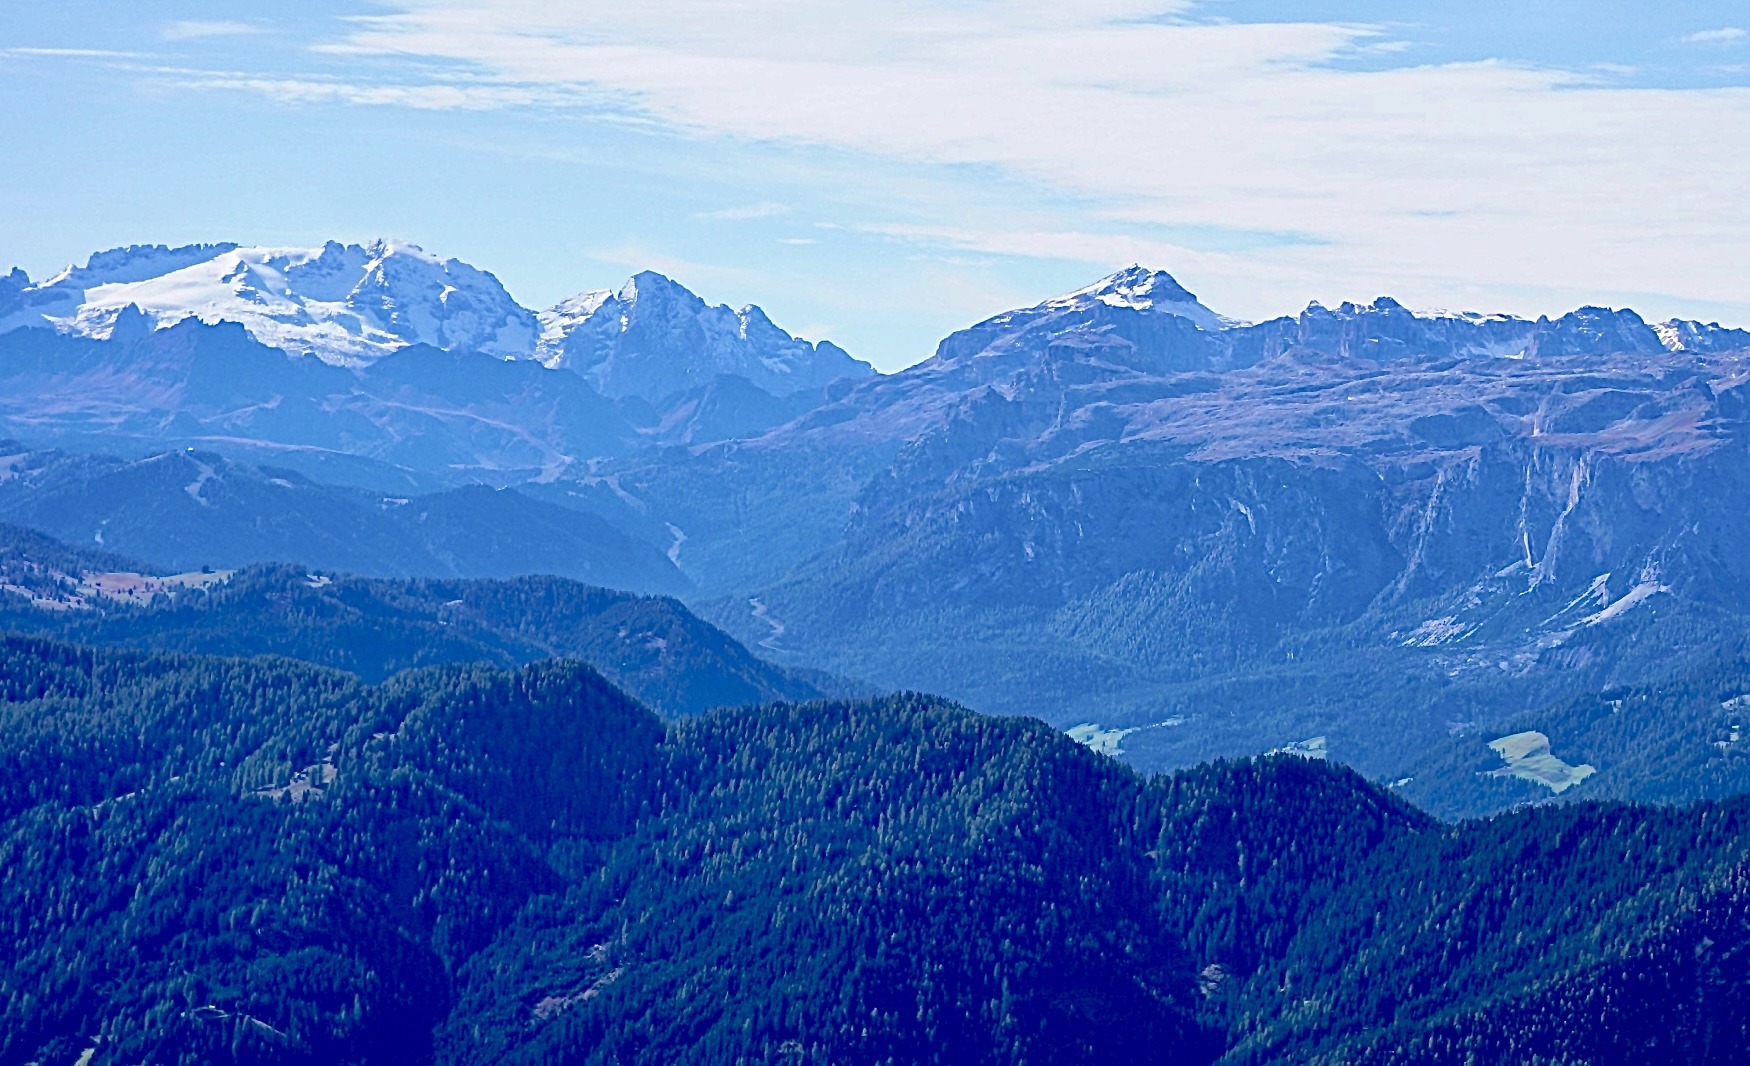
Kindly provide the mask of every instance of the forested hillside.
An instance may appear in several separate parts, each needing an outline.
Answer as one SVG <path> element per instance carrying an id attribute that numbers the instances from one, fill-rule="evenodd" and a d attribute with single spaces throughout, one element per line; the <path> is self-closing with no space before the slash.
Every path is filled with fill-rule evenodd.
<path id="1" fill-rule="evenodd" d="M 581 666 L 554 666 L 513 674 L 463 669 L 412 677 L 384 689 L 367 689 L 346 675 L 291 663 L 149 656 L 14 640 L 4 646 L 3 842 L 4 881 L 0 1061 L 71 1062 L 89 1046 L 106 1062 L 417 1061 L 443 1011 L 449 970 L 486 942 L 528 896 L 562 884 L 554 862 L 586 862 L 591 843 L 626 831 L 655 760 L 662 729 L 653 716 Z"/>
<path id="2" fill-rule="evenodd" d="M 1031 720 L 986 718 L 926 697 L 767 705 L 663 723 L 585 667 L 565 664 L 416 670 L 378 686 L 303 663 L 99 650 L 12 636 L 0 653 L 0 1061 L 89 1062 L 1101 1062 L 1140 1058 L 1180 1062 L 1731 1062 L 1750 1037 L 1750 800 L 1661 809 L 1587 803 L 1443 825 L 1344 769 L 1290 756 L 1222 763 L 1149 780 Z"/>
<path id="3" fill-rule="evenodd" d="M 562 578 L 541 576 L 501 580 L 392 580 L 333 575 L 285 565 L 258 565 L 233 573 L 162 576 L 155 568 L 105 553 L 69 547 L 30 531 L 0 524 L 0 629 L 63 637 L 86 643 L 229 655 L 282 655 L 349 671 L 374 682 L 413 667 L 475 662 L 507 667 L 557 657 L 583 659 L 649 706 L 665 715 L 689 715 L 714 707 L 846 693 L 848 682 L 773 667 L 672 599 L 604 589 Z"/>

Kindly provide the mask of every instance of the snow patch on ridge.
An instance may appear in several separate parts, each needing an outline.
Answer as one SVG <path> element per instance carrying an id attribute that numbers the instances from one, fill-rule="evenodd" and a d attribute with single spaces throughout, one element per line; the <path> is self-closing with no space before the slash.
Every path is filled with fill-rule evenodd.
<path id="1" fill-rule="evenodd" d="M 1203 304 L 1168 273 L 1134 265 L 1083 288 L 1045 302 L 1041 307 L 1071 309 L 1099 302 L 1110 306 L 1172 314 L 1190 321 L 1201 329 L 1217 331 L 1242 325 L 1238 320 L 1219 315 Z"/>

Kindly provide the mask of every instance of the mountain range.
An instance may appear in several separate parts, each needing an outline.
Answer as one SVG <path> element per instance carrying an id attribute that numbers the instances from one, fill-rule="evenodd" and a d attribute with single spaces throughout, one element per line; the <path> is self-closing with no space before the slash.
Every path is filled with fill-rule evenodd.
<path id="1" fill-rule="evenodd" d="M 765 391 L 782 395 L 873 372 L 833 344 L 801 341 L 775 326 L 758 306 L 713 307 L 659 273 L 640 272 L 617 291 L 588 291 L 538 313 L 518 305 L 494 275 L 457 260 L 439 257 L 405 241 L 378 239 L 363 245 L 330 242 L 318 249 L 250 247 L 227 243 L 181 246 L 129 246 L 102 252 L 37 284 L 17 269 L 0 281 L 0 333 L 29 326 L 100 340 L 137 339 L 144 332 L 185 322 L 236 323 L 261 344 L 336 366 L 360 367 L 411 346 L 482 354 L 506 360 L 526 359 L 575 370 L 608 397 L 638 396 L 653 404 L 726 375 L 743 376 Z"/>
<path id="2" fill-rule="evenodd" d="M 1458 735 L 1476 745 L 1475 772 L 1501 765 L 1483 742 L 1565 700 L 1697 668 L 1743 644 L 1750 593 L 1732 500 L 1747 501 L 1743 334 L 1710 326 L 1689 331 L 1691 350 L 1672 351 L 1632 313 L 1588 310 L 1537 322 L 1494 316 L 1413 316 L 1387 301 L 1213 331 L 1127 295 L 1148 275 L 1129 271 L 1086 293 L 1000 316 L 943 340 L 935 357 L 907 371 L 861 383 L 841 397 L 760 436 L 681 454 L 629 455 L 594 472 L 688 535 L 683 561 L 705 615 L 781 660 L 852 673 L 883 685 L 947 693 L 981 709 L 1028 713 L 1100 737 L 1140 766 L 1164 768 L 1310 742 L 1429 803 L 1452 783 L 1425 763 Z M 1467 769 L 1459 779 L 1499 804 L 1554 797 L 1534 780 L 1509 793 Z M 1718 758 L 1716 722 L 1696 722 L 1681 740 L 1697 766 Z M 1554 751 L 1581 763 L 1576 737 L 1555 732 Z M 1604 762 L 1592 791 L 1623 770 Z"/>
<path id="3" fill-rule="evenodd" d="M 1386 297 L 1248 325 L 1217 314 L 1169 275 L 1136 266 L 1037 306 L 1003 313 L 944 338 L 933 356 L 897 374 L 875 375 L 831 345 L 798 342 L 751 309 L 714 308 L 657 274 L 520 317 L 489 275 L 397 243 L 290 255 L 230 247 L 109 253 L 40 286 L 14 275 L 0 304 L 20 327 L 0 336 L 0 428 L 20 439 L 19 477 L 0 485 L 0 518 L 178 567 L 284 561 L 385 576 L 510 576 L 541 571 L 676 595 L 766 658 L 887 687 L 939 692 L 986 712 L 1035 714 L 1150 770 L 1301 745 L 1346 762 L 1445 812 L 1557 797 L 1531 777 L 1479 778 L 1501 764 L 1489 741 L 1541 730 L 1557 758 L 1598 771 L 1561 797 L 1640 788 L 1673 765 L 1696 766 L 1721 789 L 1714 720 L 1674 724 L 1689 755 L 1671 764 L 1586 753 L 1586 731 L 1563 732 L 1556 709 L 1613 689 L 1705 674 L 1744 645 L 1750 581 L 1735 529 L 1746 502 L 1747 331 L 1589 306 L 1557 317 L 1412 312 Z M 293 266 L 328 260 L 347 288 L 364 347 L 312 348 L 335 320 L 306 310 L 270 327 L 223 308 L 262 289 L 330 306 Z M 259 261 L 278 273 L 242 272 L 216 297 L 121 302 L 109 286 L 185 294 Z M 385 319 L 446 284 L 485 314 L 440 302 Z M 283 350 L 266 343 L 282 325 L 303 339 Z M 256 485 L 227 510 L 222 485 Z"/>
<path id="4" fill-rule="evenodd" d="M 0 478 L 0 1063 L 965 1063 L 1166 1061 L 1208 1065 L 1737 1062 L 1750 1038 L 1750 564 L 1740 542 L 1750 488 L 1750 333 L 1595 307 L 1552 318 L 1412 312 L 1385 298 L 1249 325 L 1219 315 L 1167 274 L 1138 268 L 955 332 L 919 365 L 889 376 L 650 274 L 537 314 L 517 307 L 489 274 L 394 241 L 300 252 L 221 246 L 108 252 L 52 281 L 0 280 Z"/>

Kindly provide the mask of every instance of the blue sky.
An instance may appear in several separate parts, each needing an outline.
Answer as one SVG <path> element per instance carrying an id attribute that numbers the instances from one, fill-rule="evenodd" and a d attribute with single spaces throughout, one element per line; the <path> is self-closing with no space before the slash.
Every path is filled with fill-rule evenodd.
<path id="1" fill-rule="evenodd" d="M 1171 271 L 1220 312 L 1253 319 L 1388 293 L 1414 306 L 1558 313 L 1589 301 L 1750 326 L 1750 12 L 1743 3 L 1291 3 L 1260 0 L 888 1 L 674 0 L 659 7 L 503 0 L 272 4 L 71 1 L 0 12 L 0 256 L 39 277 L 116 243 L 222 240 L 292 245 L 393 234 L 494 271 L 523 303 L 539 307 L 646 267 L 667 272 L 712 301 L 761 304 L 787 329 L 834 340 L 890 370 L 927 356 L 940 335 L 989 314 L 1068 290 L 1136 260 Z"/>

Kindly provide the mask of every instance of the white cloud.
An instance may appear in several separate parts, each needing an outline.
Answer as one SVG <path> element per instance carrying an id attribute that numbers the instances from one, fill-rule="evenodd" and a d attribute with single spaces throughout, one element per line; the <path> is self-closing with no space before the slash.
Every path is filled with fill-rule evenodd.
<path id="1" fill-rule="evenodd" d="M 1490 62 L 1377 70 L 1392 35 L 1366 25 L 1201 23 L 1190 0 L 1014 0 L 1006 4 L 851 0 L 828 6 L 796 0 L 680 0 L 658 5 L 580 5 L 549 0 L 403 0 L 399 13 L 358 19 L 328 54 L 454 71 L 457 85 L 362 89 L 315 83 L 261 88 L 282 96 L 477 108 L 546 101 L 627 113 L 687 135 L 830 149 L 913 164 L 983 167 L 1065 196 L 1059 224 L 1014 231 L 931 215 L 928 202 L 895 204 L 902 217 L 926 219 L 906 237 L 959 247 L 1116 264 L 1136 259 L 1207 271 L 1202 282 L 1242 315 L 1280 309 L 1281 293 L 1390 291 L 1428 303 L 1454 300 L 1489 279 L 1479 296 L 1664 291 L 1746 307 L 1740 263 L 1750 224 L 1750 89 L 1666 90 L 1624 88 L 1587 74 Z M 1149 241 L 1164 226 L 1178 233 L 1304 233 L 1311 241 L 1213 255 L 1220 240 Z M 1344 69 L 1338 61 L 1368 50 L 1369 70 Z"/>
<path id="2" fill-rule="evenodd" d="M 1124 263 L 1172 264 L 1189 274 L 1240 267 L 1233 255 L 1200 251 L 1182 244 L 1111 231 L 1051 230 L 1020 227 L 985 228 L 871 223 L 852 226 L 855 231 L 928 247 L 998 255 L 1087 262 L 1091 264 Z"/>
<path id="3" fill-rule="evenodd" d="M 165 82 L 187 88 L 243 91 L 294 104 L 341 103 L 374 106 L 399 106 L 422 110 L 455 111 L 490 111 L 515 106 L 575 102 L 575 94 L 523 85 L 443 84 L 359 84 L 335 80 L 259 76 L 242 73 L 191 70 L 161 71 L 154 72 Z"/>
<path id="4" fill-rule="evenodd" d="M 136 52 L 98 49 L 43 47 L 17 47 L 0 49 L 0 56 L 25 58 L 122 59 L 140 59 L 147 58 L 146 54 Z"/>
<path id="5" fill-rule="evenodd" d="M 258 35 L 267 32 L 267 28 L 258 23 L 232 20 L 180 20 L 168 24 L 160 34 L 166 41 L 178 41 Z"/>
<path id="6" fill-rule="evenodd" d="M 1681 39 L 1686 43 L 1705 44 L 1729 44 L 1741 41 L 1750 35 L 1745 29 L 1736 27 L 1724 27 L 1690 34 Z"/>
<path id="7" fill-rule="evenodd" d="M 770 218 L 788 213 L 790 209 L 788 205 L 768 201 L 697 213 L 694 217 L 701 220 L 718 221 L 749 221 Z"/>

